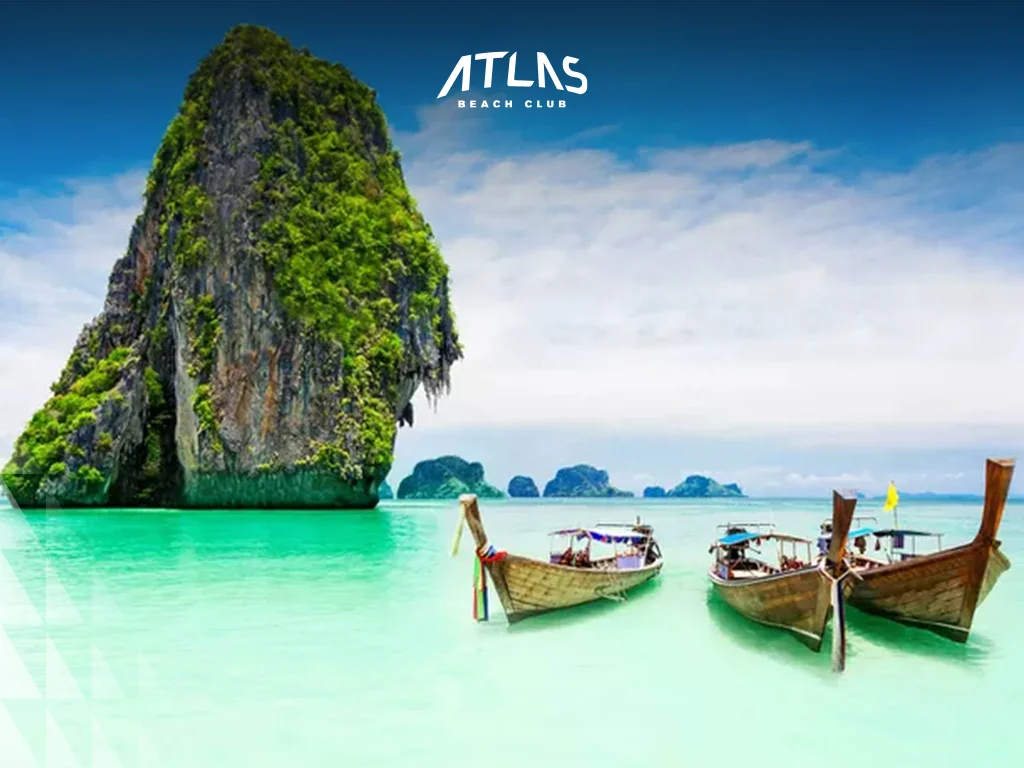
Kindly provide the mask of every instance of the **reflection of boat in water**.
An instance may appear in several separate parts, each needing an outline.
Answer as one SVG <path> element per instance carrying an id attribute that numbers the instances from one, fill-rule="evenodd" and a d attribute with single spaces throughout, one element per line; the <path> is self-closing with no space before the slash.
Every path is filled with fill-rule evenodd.
<path id="1" fill-rule="evenodd" d="M 482 522 L 476 496 L 467 494 L 459 499 L 462 512 L 453 549 L 455 555 L 464 523 L 468 526 L 476 544 L 477 569 L 474 614 L 479 621 L 488 619 L 486 574 L 495 587 L 509 623 L 552 610 L 570 607 L 601 599 L 622 600 L 628 590 L 654 578 L 662 570 L 662 557 L 651 526 L 639 524 L 604 524 L 591 528 L 576 528 L 552 532 L 552 551 L 547 562 L 498 551 L 489 544 Z M 609 549 L 606 555 L 596 551 L 595 543 Z"/>
<path id="2" fill-rule="evenodd" d="M 861 527 L 848 533 L 851 541 L 849 556 L 858 577 L 848 602 L 862 610 L 909 624 L 921 626 L 959 642 L 966 642 L 977 606 L 984 600 L 1002 573 L 1010 567 L 1009 559 L 1000 551 L 1000 542 L 996 539 L 1015 466 L 1014 459 L 998 460 L 989 459 L 986 465 L 985 499 L 979 531 L 971 542 L 961 546 L 942 549 L 942 534 L 902 528 L 897 525 L 891 528 Z M 937 551 L 926 554 L 918 552 L 918 541 L 935 539 Z M 821 546 L 828 541 L 830 532 L 823 525 Z"/>
<path id="3" fill-rule="evenodd" d="M 833 646 L 833 667 L 840 671 L 845 665 L 845 626 L 843 612 L 843 597 L 852 588 L 846 577 L 850 570 L 844 558 L 845 532 L 849 529 L 857 499 L 834 492 L 832 526 L 839 534 L 823 557 L 813 555 L 811 540 L 775 532 L 773 524 L 740 524 L 725 526 L 725 535 L 714 542 L 709 550 L 715 557 L 708 575 L 716 591 L 726 603 L 748 618 L 766 625 L 789 630 L 814 651 L 820 650 L 826 625 L 834 613 L 836 622 Z M 776 544 L 773 561 L 763 558 L 758 547 Z"/>

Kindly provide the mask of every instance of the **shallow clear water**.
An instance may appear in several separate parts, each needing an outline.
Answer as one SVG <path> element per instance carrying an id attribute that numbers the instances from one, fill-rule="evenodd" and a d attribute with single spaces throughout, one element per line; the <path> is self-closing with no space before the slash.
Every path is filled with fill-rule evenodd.
<path id="1" fill-rule="evenodd" d="M 1024 684 L 1024 504 L 1008 505 L 1001 533 L 1005 553 L 1015 562 L 977 613 L 973 635 L 966 646 L 850 610 L 848 671 L 831 674 L 828 650 L 814 655 L 787 634 L 751 624 L 711 597 L 705 576 L 708 544 L 720 522 L 772 518 L 784 531 L 811 536 L 830 511 L 828 501 L 625 501 L 556 502 L 485 502 L 482 510 L 491 541 L 500 548 L 545 557 L 549 528 L 643 518 L 654 526 L 667 562 L 660 578 L 619 605 L 610 602 L 542 616 L 508 628 L 492 591 L 492 621 L 482 625 L 472 621 L 472 548 L 468 534 L 457 559 L 448 556 L 458 512 L 455 503 L 386 503 L 376 512 L 316 513 L 128 512 L 0 513 L 0 764 L 7 768 L 36 765 L 127 766 L 513 765 L 584 760 L 591 766 L 654 764 L 697 766 L 736 762 L 745 752 L 761 766 L 805 764 L 821 758 L 836 766 L 1023 764 L 1024 734 L 1015 704 Z M 904 503 L 900 522 L 943 532 L 947 546 L 969 540 L 977 528 L 981 504 Z M 858 512 L 881 515 L 877 503 L 861 502 Z"/>

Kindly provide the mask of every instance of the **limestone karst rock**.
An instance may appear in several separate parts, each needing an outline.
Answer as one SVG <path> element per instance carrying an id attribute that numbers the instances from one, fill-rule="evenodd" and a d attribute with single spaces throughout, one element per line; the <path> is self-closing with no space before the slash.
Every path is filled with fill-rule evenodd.
<path id="1" fill-rule="evenodd" d="M 374 93 L 341 66 L 318 59 L 264 28 L 244 26 L 232 29 L 189 79 L 183 102 L 158 149 L 126 254 L 114 265 L 103 312 L 83 330 L 50 399 L 28 424 L 3 475 L 11 496 L 24 507 L 45 505 L 243 507 L 372 507 L 391 464 L 398 419 L 419 386 L 433 399 L 448 388 L 449 368 L 461 355 L 449 299 L 447 269 L 428 227 L 409 194 Z"/>

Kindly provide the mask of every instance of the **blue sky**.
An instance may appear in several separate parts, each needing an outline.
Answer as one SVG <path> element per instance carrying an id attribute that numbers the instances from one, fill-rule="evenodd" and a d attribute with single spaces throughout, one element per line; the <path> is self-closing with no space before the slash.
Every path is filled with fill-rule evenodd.
<path id="1" fill-rule="evenodd" d="M 573 100 L 571 111 L 543 118 L 520 111 L 503 121 L 533 143 L 561 139 L 598 125 L 619 124 L 623 132 L 592 143 L 623 150 L 668 143 L 726 143 L 771 138 L 844 147 L 877 166 L 900 166 L 939 151 L 972 149 L 1024 138 L 1024 98 L 1018 86 L 1024 58 L 1019 44 L 1023 11 L 1009 3 L 908 4 L 771 2 L 723 3 L 407 3 L 126 3 L 36 3 L 4 6 L 0 43 L 0 66 L 5 76 L 0 141 L 20 151 L 5 159 L 4 180 L 18 184 L 120 171 L 126 163 L 148 162 L 198 60 L 237 22 L 264 24 L 324 57 L 343 62 L 378 91 L 387 116 L 400 130 L 416 128 L 416 108 L 433 100 L 460 55 L 495 50 L 545 51 L 551 56 L 576 55 L 589 78 L 589 93 Z"/>
<path id="2" fill-rule="evenodd" d="M 839 483 L 879 491 L 892 475 L 909 490 L 978 491 L 984 455 L 1015 452 L 1023 441 L 1024 325 L 1020 301 L 1024 153 L 1023 10 L 1010 4 L 610 3 L 563 4 L 413 3 L 203 3 L 23 4 L 0 9 L 0 71 L 5 74 L 0 120 L 0 352 L 10 363 L 0 380 L 9 407 L 0 425 L 0 455 L 47 392 L 82 324 L 100 310 L 109 268 L 126 244 L 144 173 L 197 62 L 237 22 L 265 24 L 320 56 L 342 62 L 376 90 L 405 158 L 406 175 L 452 266 L 454 297 L 468 356 L 456 369 L 453 394 L 432 413 L 420 402 L 416 429 L 400 433 L 393 480 L 423 457 L 453 451 L 484 462 L 494 483 L 524 471 L 544 481 L 561 465 L 587 461 L 607 468 L 619 486 L 672 485 L 689 472 L 708 472 L 762 494 L 820 493 Z M 574 55 L 590 86 L 564 110 L 471 112 L 434 99 L 461 55 L 518 49 L 522 69 L 539 49 L 555 61 Z"/>

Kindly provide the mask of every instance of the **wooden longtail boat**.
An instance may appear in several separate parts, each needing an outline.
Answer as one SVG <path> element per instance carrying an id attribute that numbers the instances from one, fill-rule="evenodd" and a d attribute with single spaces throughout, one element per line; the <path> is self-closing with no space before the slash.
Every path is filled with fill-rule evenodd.
<path id="1" fill-rule="evenodd" d="M 813 541 L 774 532 L 774 526 L 743 524 L 726 527 L 726 535 L 715 541 L 709 551 L 716 555 L 708 574 L 714 588 L 723 600 L 744 616 L 765 625 L 789 630 L 814 651 L 819 652 L 828 620 L 835 614 L 832 655 L 833 669 L 840 671 L 845 667 L 845 626 L 843 598 L 852 589 L 847 577 L 851 571 L 844 558 L 846 537 L 856 504 L 856 498 L 834 491 L 832 526 L 837 535 L 832 537 L 829 549 L 823 557 L 812 556 Z M 777 544 L 777 561 L 774 565 L 756 556 L 761 553 L 753 547 L 773 542 Z M 805 548 L 805 559 L 797 558 L 797 547 Z M 786 555 L 787 544 L 794 555 Z"/>
<path id="2" fill-rule="evenodd" d="M 451 554 L 456 554 L 464 523 L 470 530 L 476 545 L 476 568 L 474 618 L 487 621 L 487 575 L 493 583 L 510 624 L 534 615 L 604 599 L 622 601 L 628 590 L 654 578 L 662 568 L 662 557 L 651 527 L 639 524 L 605 524 L 589 529 L 571 529 L 553 532 L 551 536 L 569 541 L 569 547 L 552 552 L 547 562 L 495 550 L 488 541 L 475 494 L 460 497 L 461 515 Z M 591 559 L 591 542 L 612 545 L 612 555 Z"/>
<path id="3" fill-rule="evenodd" d="M 852 563 L 857 575 L 849 602 L 859 609 L 904 623 L 924 627 L 957 642 L 967 642 L 976 609 L 989 593 L 1002 573 L 1010 567 L 1010 561 L 1000 550 L 1000 541 L 996 538 L 1001 521 L 1015 465 L 1014 459 L 988 459 L 986 465 L 985 499 L 979 531 L 969 544 L 945 549 L 941 549 L 941 535 L 897 528 L 881 529 L 866 527 L 850 532 Z M 939 552 L 917 555 L 915 542 L 920 537 L 938 537 Z M 875 540 L 879 557 L 868 556 L 867 541 L 872 536 Z M 904 551 L 909 539 L 911 552 Z"/>

